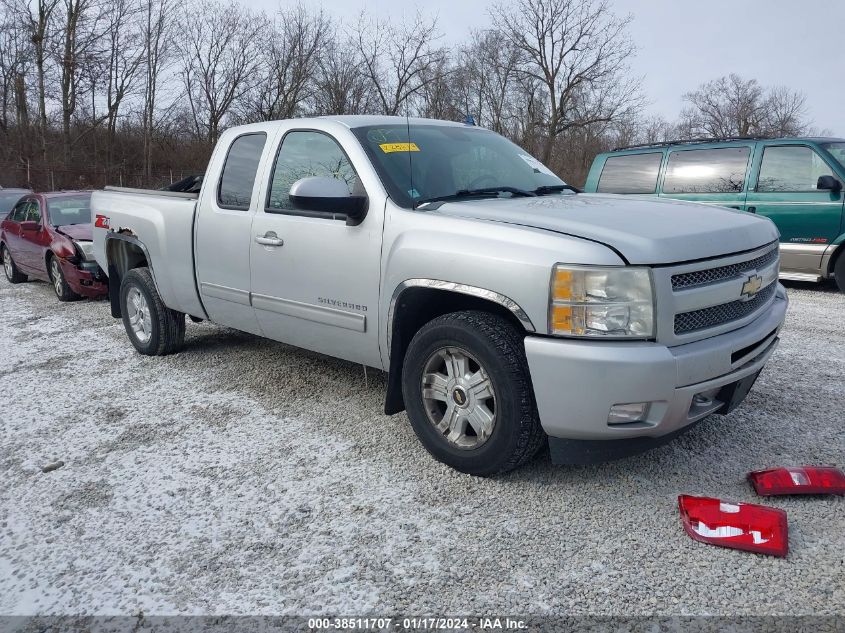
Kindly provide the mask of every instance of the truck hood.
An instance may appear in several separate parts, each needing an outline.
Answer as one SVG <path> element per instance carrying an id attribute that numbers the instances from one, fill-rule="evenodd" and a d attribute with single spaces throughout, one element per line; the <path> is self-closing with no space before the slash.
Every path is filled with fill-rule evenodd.
<path id="1" fill-rule="evenodd" d="M 55 227 L 57 231 L 75 240 L 92 241 L 93 237 L 92 227 L 92 223 L 86 223 L 82 224 L 78 224 L 59 226 Z"/>
<path id="2" fill-rule="evenodd" d="M 779 235 L 775 225 L 769 220 L 747 213 L 705 204 L 655 198 L 646 199 L 604 194 L 568 194 L 523 198 L 470 200 L 443 204 L 434 212 L 453 216 L 525 226 L 570 235 L 604 244 L 621 253 L 629 264 L 662 264 L 710 258 L 753 249 L 777 240 Z"/>

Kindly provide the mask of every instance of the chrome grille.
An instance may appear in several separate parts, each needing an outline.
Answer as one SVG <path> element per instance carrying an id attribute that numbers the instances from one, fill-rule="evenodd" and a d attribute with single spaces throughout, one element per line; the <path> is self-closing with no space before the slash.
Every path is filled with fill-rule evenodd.
<path id="1" fill-rule="evenodd" d="M 751 314 L 772 299 L 778 284 L 775 282 L 762 289 L 754 298 L 748 301 L 738 300 L 693 311 L 676 314 L 674 318 L 674 330 L 676 335 L 692 332 L 713 327 L 741 319 Z"/>
<path id="2" fill-rule="evenodd" d="M 736 277 L 746 271 L 763 269 L 778 260 L 778 249 L 776 244 L 770 251 L 749 261 L 703 270 L 678 274 L 671 276 L 672 289 L 676 291 L 699 286 L 715 283 Z"/>

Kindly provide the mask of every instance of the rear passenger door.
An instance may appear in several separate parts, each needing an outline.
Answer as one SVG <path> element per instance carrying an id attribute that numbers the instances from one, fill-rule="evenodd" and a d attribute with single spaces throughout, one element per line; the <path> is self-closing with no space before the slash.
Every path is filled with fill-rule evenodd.
<path id="1" fill-rule="evenodd" d="M 661 189 L 661 196 L 675 199 L 695 201 L 742 210 L 746 209 L 746 187 L 753 146 L 749 145 L 720 147 L 703 149 L 679 148 L 670 150 Z"/>
<path id="2" fill-rule="evenodd" d="M 773 220 L 781 233 L 781 248 L 782 268 L 787 271 L 818 273 L 825 248 L 839 235 L 843 206 L 843 191 L 817 190 L 818 177 L 826 175 L 836 177 L 835 172 L 822 156 L 811 146 L 797 144 L 773 145 L 762 147 L 762 154 L 758 162 L 756 181 L 748 195 L 748 205 L 755 208 L 756 212 Z"/>
<path id="3" fill-rule="evenodd" d="M 259 334 L 260 330 L 250 300 L 250 248 L 252 241 L 251 225 L 255 211 L 260 205 L 257 194 L 262 156 L 269 143 L 265 132 L 243 132 L 231 141 L 225 156 L 214 155 L 207 174 L 219 174 L 217 181 L 206 181 L 202 189 L 195 232 L 195 253 L 197 281 L 203 304 L 211 320 L 219 324 L 232 326 L 240 330 Z M 225 144 L 225 136 L 219 142 Z"/>

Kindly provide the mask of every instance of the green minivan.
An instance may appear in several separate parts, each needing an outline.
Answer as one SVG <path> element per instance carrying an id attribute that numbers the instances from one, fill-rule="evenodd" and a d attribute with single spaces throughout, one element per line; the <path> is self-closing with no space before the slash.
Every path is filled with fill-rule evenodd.
<path id="1" fill-rule="evenodd" d="M 732 138 L 678 141 L 622 148 L 598 155 L 594 160 L 585 185 L 586 192 L 655 196 L 724 206 L 769 217 L 780 230 L 781 279 L 815 281 L 835 277 L 841 290 L 845 291 L 845 219 L 843 215 L 843 184 L 845 180 L 845 139 L 829 138 Z"/>

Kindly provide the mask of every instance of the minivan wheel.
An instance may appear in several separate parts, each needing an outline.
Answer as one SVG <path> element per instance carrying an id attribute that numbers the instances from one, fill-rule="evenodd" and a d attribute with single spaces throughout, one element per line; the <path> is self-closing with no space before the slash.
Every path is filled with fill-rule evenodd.
<path id="1" fill-rule="evenodd" d="M 845 293 L 845 250 L 842 250 L 839 255 L 835 264 L 834 271 L 835 280 L 840 291 Z"/>
<path id="2" fill-rule="evenodd" d="M 48 273 L 54 290 L 59 300 L 63 302 L 78 300 L 81 297 L 71 289 L 65 278 L 59 260 L 55 255 L 50 255 L 48 262 Z"/>
<path id="3" fill-rule="evenodd" d="M 183 344 L 185 335 L 185 314 L 166 308 L 160 297 L 148 268 L 143 267 L 130 270 L 122 278 L 119 292 L 122 319 L 128 336 L 133 345 L 142 355 L 165 355 L 178 351 Z"/>
<path id="4" fill-rule="evenodd" d="M 419 330 L 410 343 L 403 364 L 403 396 L 411 424 L 420 441 L 433 457 L 462 472 L 480 476 L 487 476 L 517 468 L 534 457 L 545 440 L 536 409 L 521 333 L 507 319 L 486 312 L 466 311 L 448 314 L 434 319 Z"/>
<path id="5" fill-rule="evenodd" d="M 26 282 L 28 280 L 28 276 L 20 272 L 13 260 L 11 254 L 5 244 L 1 244 L 0 247 L 0 255 L 2 258 L 5 275 L 10 283 L 15 284 Z"/>

